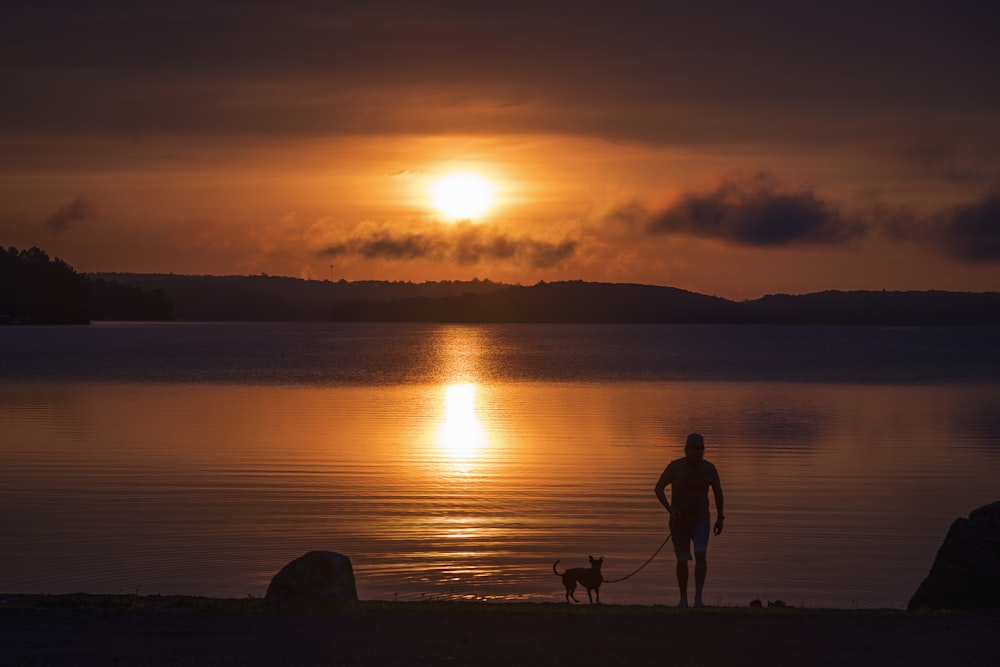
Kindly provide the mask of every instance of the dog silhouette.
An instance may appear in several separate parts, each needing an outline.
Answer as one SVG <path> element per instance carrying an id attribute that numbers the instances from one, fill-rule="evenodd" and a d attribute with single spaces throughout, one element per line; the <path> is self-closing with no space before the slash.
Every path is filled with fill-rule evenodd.
<path id="1" fill-rule="evenodd" d="M 588 556 L 591 566 L 590 568 L 570 568 L 560 574 L 556 568 L 560 560 L 556 560 L 553 566 L 553 572 L 562 578 L 562 582 L 566 590 L 565 596 L 568 603 L 572 597 L 573 602 L 578 602 L 574 594 L 578 584 L 585 587 L 591 604 L 595 604 L 591 592 L 595 593 L 597 603 L 599 603 L 599 590 L 603 580 L 601 569 L 604 558 L 595 559 L 591 556 Z"/>

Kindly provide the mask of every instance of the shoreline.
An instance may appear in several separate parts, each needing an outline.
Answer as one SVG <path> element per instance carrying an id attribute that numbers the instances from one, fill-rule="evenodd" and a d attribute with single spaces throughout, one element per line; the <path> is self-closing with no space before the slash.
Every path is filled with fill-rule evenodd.
<path id="1" fill-rule="evenodd" d="M 262 598 L 228 599 L 175 596 L 108 595 L 9 595 L 0 595 L 0 664 L 93 665 L 359 665 L 442 664 L 506 665 L 549 667 L 554 664 L 595 665 L 627 664 L 768 665 L 780 664 L 941 666 L 945 664 L 992 665 L 997 659 L 993 633 L 1000 624 L 1000 612 L 910 612 L 894 609 L 871 610 L 725 607 L 686 609 L 663 606 L 558 603 L 412 602 L 363 601 L 346 607 L 300 611 L 268 608 Z"/>

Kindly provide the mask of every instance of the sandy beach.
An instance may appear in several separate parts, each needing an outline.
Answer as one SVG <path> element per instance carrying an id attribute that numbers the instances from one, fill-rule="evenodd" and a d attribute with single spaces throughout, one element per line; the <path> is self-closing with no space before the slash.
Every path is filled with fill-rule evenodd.
<path id="1" fill-rule="evenodd" d="M 570 605 L 559 603 L 363 602 L 345 609 L 305 612 L 267 610 L 260 599 L 234 600 L 149 596 L 30 596 L 0 595 L 0 665 L 365 665 L 442 664 L 548 666 L 559 664 L 590 665 L 905 665 L 909 667 L 996 664 L 995 630 L 1000 626 L 1000 613 L 909 613 L 898 610 L 819 610 L 784 608 L 711 608 L 684 610 L 662 606 Z"/>

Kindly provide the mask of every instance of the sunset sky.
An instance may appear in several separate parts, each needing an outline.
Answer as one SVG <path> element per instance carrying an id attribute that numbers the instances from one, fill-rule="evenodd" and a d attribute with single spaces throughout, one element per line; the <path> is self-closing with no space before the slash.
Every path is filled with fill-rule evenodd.
<path id="1" fill-rule="evenodd" d="M 479 278 L 521 284 L 567 279 L 667 285 L 735 299 L 833 289 L 1000 290 L 1000 3 L 986 2 L 540 2 L 281 2 L 181 0 L 163 3 L 11 1 L 0 11 L 0 246 L 41 247 L 82 271 L 267 274 L 323 279 L 443 280 Z M 485 211 L 457 220 L 434 205 L 433 188 L 442 176 L 475 173 L 493 201 Z"/>

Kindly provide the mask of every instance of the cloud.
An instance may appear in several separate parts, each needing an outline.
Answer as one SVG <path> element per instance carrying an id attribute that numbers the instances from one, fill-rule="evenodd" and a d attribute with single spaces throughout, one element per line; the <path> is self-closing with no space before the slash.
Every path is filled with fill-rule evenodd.
<path id="1" fill-rule="evenodd" d="M 1000 261 L 1000 186 L 972 201 L 930 214 L 919 214 L 905 205 L 889 205 L 876 198 L 850 210 L 836 202 L 825 200 L 810 190 L 782 188 L 774 176 L 766 172 L 750 176 L 729 177 L 712 190 L 684 193 L 663 211 L 651 212 L 633 201 L 621 206 L 605 218 L 609 224 L 630 226 L 644 231 L 646 235 L 686 235 L 717 239 L 736 245 L 752 247 L 782 247 L 806 244 L 835 246 L 876 233 L 896 241 L 913 242 L 940 254 L 965 262 L 984 263 Z"/>
<path id="2" fill-rule="evenodd" d="M 393 261 L 404 261 L 422 259 L 451 262 L 461 265 L 472 265 L 488 261 L 501 261 L 537 269 L 555 266 L 572 257 L 577 250 L 577 241 L 567 240 L 557 243 L 529 238 L 525 236 L 515 237 L 469 225 L 460 225 L 457 229 L 430 233 L 393 234 L 385 231 L 374 232 L 366 236 L 356 236 L 321 249 L 320 255 L 332 257 L 355 256 L 367 259 L 381 259 Z"/>
<path id="3" fill-rule="evenodd" d="M 886 128 L 898 128 L 900 115 L 928 117 L 943 109 L 960 113 L 964 129 L 972 116 L 989 128 L 998 106 L 998 95 L 983 83 L 995 79 L 995 3 L 941 5 L 932 11 L 900 11 L 896 5 L 846 0 L 824 9 L 787 1 L 745 7 L 736 3 L 723 13 L 698 3 L 630 3 L 629 11 L 613 11 L 599 0 L 579 0 L 570 12 L 554 4 L 511 0 L 501 13 L 487 5 L 449 0 L 421 2 L 318 3 L 308 0 L 277 3 L 178 0 L 170 3 L 103 3 L 105 11 L 96 12 L 86 3 L 61 3 L 56 13 L 45 3 L 15 0 L 0 29 L 0 62 L 4 62 L 6 104 L 0 106 L 0 126 L 10 131 L 67 134 L 167 132 L 173 134 L 358 134 L 482 132 L 554 132 L 677 143 L 760 140 L 777 134 L 795 143 L 822 135 L 853 142 L 864 127 L 879 137 Z M 959 125 L 950 115 L 932 124 L 953 135 Z"/>
<path id="4" fill-rule="evenodd" d="M 645 228 L 649 234 L 684 234 L 719 239 L 740 245 L 759 247 L 777 247 L 798 244 L 838 245 L 866 234 L 870 225 L 860 217 L 843 215 L 838 206 L 822 199 L 809 190 L 783 190 L 772 174 L 760 173 L 756 175 L 729 177 L 712 191 L 683 193 L 668 209 L 650 215 Z M 635 210 L 629 210 L 626 217 L 635 218 Z"/>
<path id="5" fill-rule="evenodd" d="M 485 233 L 474 227 L 467 227 L 456 234 L 452 249 L 455 260 L 460 264 L 475 264 L 485 260 L 493 260 L 510 261 L 519 265 L 526 265 L 536 269 L 552 267 L 573 256 L 577 247 L 577 241 L 565 240 L 559 243 L 537 240 L 526 237 L 511 237 L 501 234 L 491 234 Z"/>
<path id="6" fill-rule="evenodd" d="M 328 246 L 321 251 L 322 255 L 334 257 L 347 256 L 359 256 L 368 259 L 408 260 L 430 257 L 441 257 L 446 248 L 441 239 L 425 234 L 406 234 L 394 236 L 386 232 L 378 232 L 366 237 L 353 237 L 341 243 Z"/>
<path id="7" fill-rule="evenodd" d="M 993 262 L 1000 261 L 1000 188 L 984 195 L 972 202 L 958 206 L 948 211 L 937 214 L 932 220 L 931 231 L 926 240 L 940 251 L 955 258 L 972 262 Z"/>
<path id="8" fill-rule="evenodd" d="M 47 230 L 52 233 L 58 235 L 65 231 L 79 222 L 91 217 L 96 214 L 97 210 L 95 205 L 90 201 L 82 197 L 78 197 L 57 211 L 46 219 L 44 224 Z"/>

